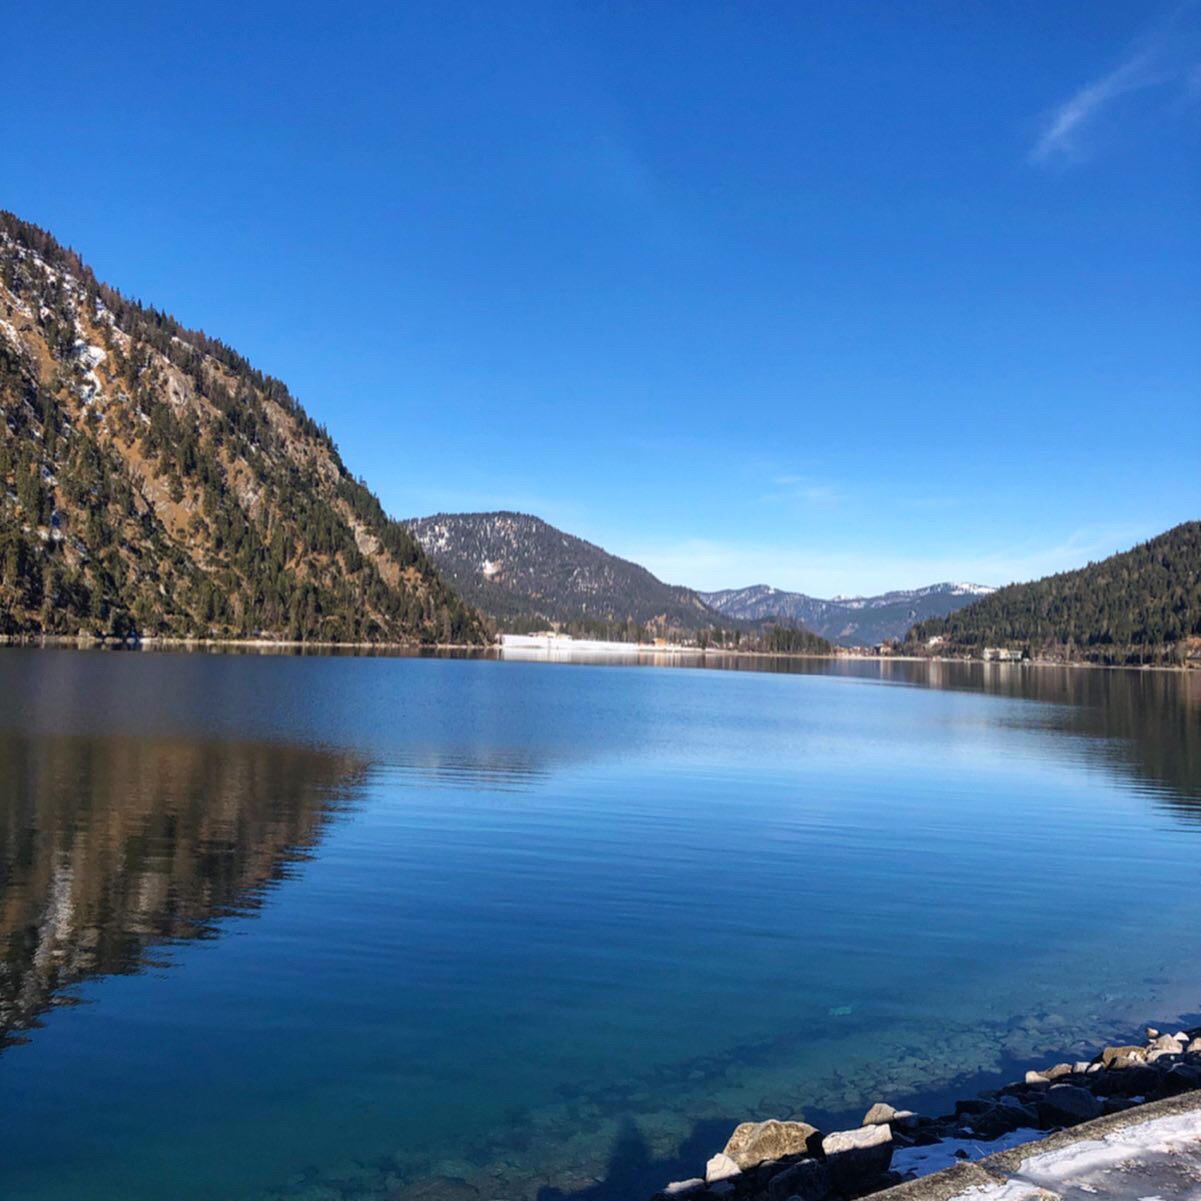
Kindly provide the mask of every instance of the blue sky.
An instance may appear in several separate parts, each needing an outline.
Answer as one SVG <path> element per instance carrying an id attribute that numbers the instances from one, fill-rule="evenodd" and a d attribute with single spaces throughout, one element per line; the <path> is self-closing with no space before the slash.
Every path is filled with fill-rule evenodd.
<path id="1" fill-rule="evenodd" d="M 25 5 L 11 20 L 0 131 L 0 203 L 74 245 L 104 279 L 223 339 L 287 382 L 395 515 L 500 507 L 529 510 L 679 582 L 711 588 L 765 582 L 827 596 L 961 578 L 997 584 L 1087 562 L 1201 512 L 1201 4 L 1079 3 L 561 3 L 506 4 Z"/>

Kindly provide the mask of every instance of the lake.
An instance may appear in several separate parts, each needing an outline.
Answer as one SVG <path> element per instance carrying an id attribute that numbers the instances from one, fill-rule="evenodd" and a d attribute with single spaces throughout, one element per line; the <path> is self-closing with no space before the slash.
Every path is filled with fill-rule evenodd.
<path id="1" fill-rule="evenodd" d="M 635 1198 L 699 1169 L 739 1120 L 801 1113 L 820 1124 L 855 1124 L 875 1099 L 930 1107 L 1159 1019 L 1166 1023 L 1201 1010 L 1201 675 L 966 664 L 752 660 L 718 669 L 517 663 L 461 658 L 193 654 L 5 649 L 0 659 L 0 1196 L 28 1201 L 339 1201 Z"/>

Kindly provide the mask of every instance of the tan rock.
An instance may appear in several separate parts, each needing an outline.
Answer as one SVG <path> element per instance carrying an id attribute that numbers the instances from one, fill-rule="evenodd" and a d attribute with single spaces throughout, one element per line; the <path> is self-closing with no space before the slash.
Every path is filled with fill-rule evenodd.
<path id="1" fill-rule="evenodd" d="M 1145 1061 L 1146 1053 L 1143 1047 L 1130 1045 L 1122 1046 L 1106 1046 L 1101 1055 L 1101 1061 L 1104 1067 L 1116 1066 L 1120 1067 L 1135 1063 Z"/>
<path id="2" fill-rule="evenodd" d="M 744 1123 L 736 1127 L 724 1149 L 724 1154 L 744 1170 L 763 1162 L 805 1153 L 810 1147 L 810 1142 L 820 1137 L 820 1131 L 805 1122 L 770 1119 L 756 1123 Z"/>
<path id="3" fill-rule="evenodd" d="M 894 1107 L 885 1103 L 875 1103 L 867 1112 L 863 1120 L 863 1126 L 890 1123 L 897 1113 Z"/>

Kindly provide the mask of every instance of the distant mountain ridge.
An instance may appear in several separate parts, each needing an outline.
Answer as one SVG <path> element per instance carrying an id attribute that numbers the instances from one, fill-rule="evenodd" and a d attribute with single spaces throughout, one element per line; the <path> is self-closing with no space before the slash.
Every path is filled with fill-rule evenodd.
<path id="1" fill-rule="evenodd" d="M 722 617 L 703 602 L 693 590 L 664 583 L 645 568 L 611 554 L 532 515 L 506 511 L 480 513 L 438 514 L 405 522 L 440 571 L 472 603 L 504 629 L 517 632 L 557 625 L 575 632 L 627 637 L 658 631 L 692 631 L 722 624 Z"/>
<path id="2" fill-rule="evenodd" d="M 697 594 L 703 601 L 727 618 L 757 622 L 776 619 L 798 623 L 832 642 L 845 646 L 870 645 L 904 637 L 914 623 L 930 617 L 943 616 L 994 590 L 979 584 L 945 582 L 910 590 L 897 590 L 871 597 L 838 597 L 824 599 L 762 585 Z"/>
<path id="3" fill-rule="evenodd" d="M 1201 657 L 1201 520 L 1181 524 L 1140 545 L 1077 570 L 1059 573 L 1036 581 L 1006 586 L 944 618 L 921 621 L 909 633 L 910 646 L 919 650 L 938 638 L 937 653 L 956 652 L 978 654 L 990 647 L 1018 650 L 1033 657 L 1097 662 L 1107 664 L 1184 663 Z"/>

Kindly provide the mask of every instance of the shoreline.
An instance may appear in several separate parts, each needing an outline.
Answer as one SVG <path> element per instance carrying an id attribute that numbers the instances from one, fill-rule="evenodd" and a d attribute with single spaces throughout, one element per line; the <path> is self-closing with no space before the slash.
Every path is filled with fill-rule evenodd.
<path id="1" fill-rule="evenodd" d="M 869 663 L 898 663 L 978 665 L 997 669 L 1056 668 L 1113 671 L 1161 672 L 1184 674 L 1201 670 L 1201 660 L 1175 664 L 1111 664 L 1088 661 L 1036 658 L 1017 661 L 996 661 L 968 656 L 862 654 L 849 651 L 828 653 L 771 651 L 737 648 L 692 647 L 681 644 L 662 645 L 631 643 L 610 645 L 613 649 L 600 650 L 577 647 L 520 648 L 508 657 L 510 661 L 571 663 L 617 661 L 624 657 L 731 660 L 741 659 Z M 445 652 L 505 660 L 505 649 L 501 643 L 431 643 L 392 641 L 330 641 L 259 638 L 202 638 L 153 636 L 134 640 L 91 635 L 0 634 L 0 646 L 49 649 L 179 651 L 200 652 L 226 649 L 301 654 L 311 651 L 352 651 L 414 654 Z"/>
<path id="2" fill-rule="evenodd" d="M 1164 1030 L 1147 1026 L 1142 1039 L 1119 1045 L 1107 1044 L 1088 1060 L 1066 1061 L 1027 1071 L 1023 1079 L 956 1100 L 953 1112 L 932 1118 L 879 1100 L 868 1108 L 859 1127 L 826 1133 L 797 1116 L 743 1122 L 735 1127 L 722 1150 L 713 1149 L 700 1174 L 665 1185 L 650 1201 L 729 1199 L 735 1201 L 853 1201 L 919 1182 L 949 1169 L 1033 1144 L 1085 1124 L 1121 1115 L 1137 1121 L 1140 1110 L 1191 1094 L 1201 1100 L 1201 1026 L 1172 1026 Z"/>

